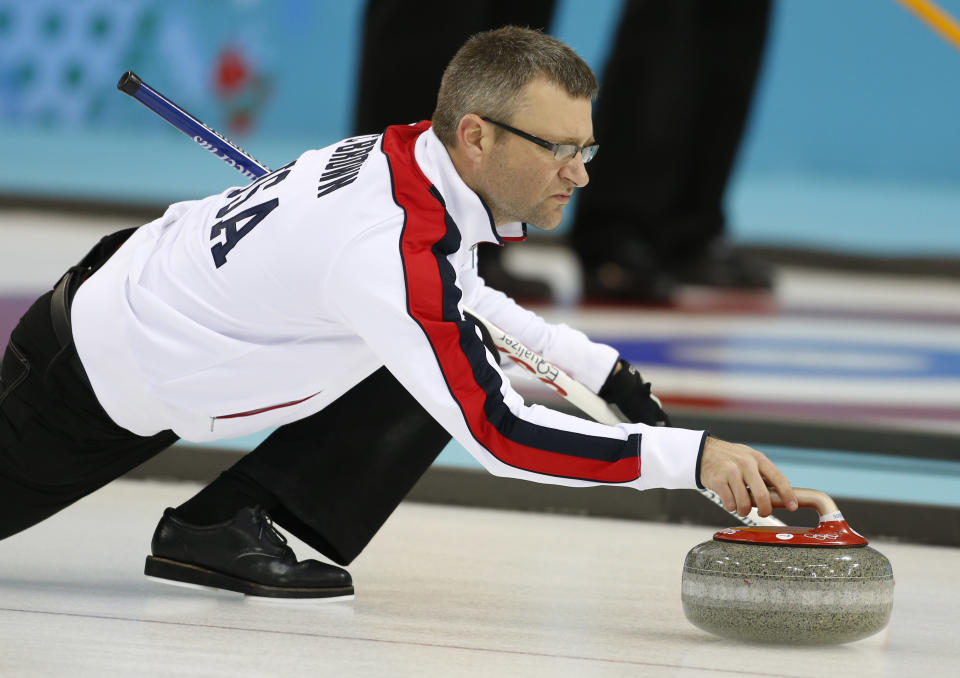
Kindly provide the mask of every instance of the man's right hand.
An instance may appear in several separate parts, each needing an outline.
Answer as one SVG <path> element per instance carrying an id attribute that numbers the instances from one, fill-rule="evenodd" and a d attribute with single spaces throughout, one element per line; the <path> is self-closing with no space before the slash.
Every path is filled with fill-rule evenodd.
<path id="1" fill-rule="evenodd" d="M 728 442 L 708 436 L 703 449 L 700 478 L 701 484 L 718 495 L 728 511 L 735 511 L 742 516 L 746 516 L 755 504 L 760 516 L 769 516 L 772 510 L 772 504 L 768 486 L 776 490 L 789 510 L 797 510 L 797 499 L 789 482 L 782 472 L 762 453 L 746 445 Z"/>

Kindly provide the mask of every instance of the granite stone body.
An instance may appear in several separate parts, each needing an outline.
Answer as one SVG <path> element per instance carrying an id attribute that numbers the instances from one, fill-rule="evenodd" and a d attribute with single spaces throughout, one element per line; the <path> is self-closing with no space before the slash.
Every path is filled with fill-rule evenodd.
<path id="1" fill-rule="evenodd" d="M 682 601 L 685 614 L 693 624 L 706 631 L 743 641 L 788 644 L 821 644 L 849 642 L 872 635 L 886 626 L 892 610 L 894 581 L 891 564 L 886 557 L 870 547 L 807 547 L 733 543 L 715 540 L 693 547 L 685 559 L 682 581 Z"/>

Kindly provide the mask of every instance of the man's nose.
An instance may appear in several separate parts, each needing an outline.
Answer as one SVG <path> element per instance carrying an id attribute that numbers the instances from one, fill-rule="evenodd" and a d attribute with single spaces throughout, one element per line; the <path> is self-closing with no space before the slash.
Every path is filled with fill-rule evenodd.
<path id="1" fill-rule="evenodd" d="M 587 185 L 589 181 L 589 176 L 582 158 L 582 153 L 577 153 L 577 155 L 565 164 L 562 168 L 560 174 L 561 177 L 572 182 L 576 187 L 581 188 Z"/>

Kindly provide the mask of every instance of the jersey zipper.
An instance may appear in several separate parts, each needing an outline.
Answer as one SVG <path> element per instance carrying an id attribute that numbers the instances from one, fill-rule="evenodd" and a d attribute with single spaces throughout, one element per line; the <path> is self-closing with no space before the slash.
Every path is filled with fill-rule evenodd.
<path id="1" fill-rule="evenodd" d="M 211 417 L 210 431 L 213 432 L 215 423 L 218 420 L 247 417 L 259 414 L 273 410 L 291 406 L 304 402 L 322 392 L 318 391 L 312 395 L 296 400 L 255 409 L 243 412 Z"/>

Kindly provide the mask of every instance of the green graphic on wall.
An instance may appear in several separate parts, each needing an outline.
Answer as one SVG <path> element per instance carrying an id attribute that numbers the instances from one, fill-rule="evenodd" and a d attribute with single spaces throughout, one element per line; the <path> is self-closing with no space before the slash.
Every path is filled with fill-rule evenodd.
<path id="1" fill-rule="evenodd" d="M 33 0 L 29 2 L 0 0 L 0 123 L 45 128 L 139 127 L 156 124 L 117 96 L 113 87 L 122 71 L 133 69 L 158 89 L 174 92 L 173 98 L 231 134 L 242 136 L 254 131 L 273 91 L 272 69 L 277 67 L 268 46 L 283 43 L 284 18 L 296 3 L 209 1 L 205 2 L 132 0 Z"/>

